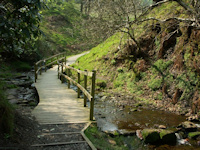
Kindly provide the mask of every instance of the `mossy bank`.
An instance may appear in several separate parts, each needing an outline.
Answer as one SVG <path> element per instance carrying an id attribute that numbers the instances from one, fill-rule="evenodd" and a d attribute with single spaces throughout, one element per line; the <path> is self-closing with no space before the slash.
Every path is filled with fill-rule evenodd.
<path id="1" fill-rule="evenodd" d="M 144 18 L 147 18 L 156 14 L 156 19 L 143 22 L 140 24 L 134 26 L 135 36 L 140 46 L 140 51 L 138 51 L 136 43 L 130 40 L 126 34 L 118 32 L 96 47 L 91 49 L 90 53 L 80 58 L 74 66 L 83 70 L 85 69 L 92 70 L 97 70 L 97 80 L 98 90 L 104 89 L 105 92 L 110 93 L 119 93 L 123 95 L 125 94 L 134 96 L 136 100 L 146 104 L 152 104 L 152 106 L 164 110 L 189 115 L 194 114 L 198 114 L 199 110 L 200 99 L 199 98 L 200 94 L 199 90 L 200 86 L 200 72 L 199 68 L 200 64 L 200 31 L 197 29 L 187 25 L 183 22 L 179 22 L 175 19 L 171 19 L 168 21 L 162 22 L 154 21 L 157 19 L 167 19 L 167 17 L 178 17 L 187 18 L 188 16 L 184 9 L 175 2 L 169 2 L 158 6 L 158 7 L 150 11 Z"/>

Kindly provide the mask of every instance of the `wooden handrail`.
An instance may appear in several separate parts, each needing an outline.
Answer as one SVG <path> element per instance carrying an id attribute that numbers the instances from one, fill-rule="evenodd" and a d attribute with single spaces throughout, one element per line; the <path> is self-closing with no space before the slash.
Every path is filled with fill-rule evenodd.
<path id="1" fill-rule="evenodd" d="M 57 60 L 58 66 L 58 78 L 61 79 L 62 83 L 64 82 L 64 78 L 67 79 L 68 84 L 68 88 L 70 88 L 70 84 L 73 83 L 78 88 L 77 93 L 77 97 L 80 98 L 80 89 L 84 94 L 84 107 L 86 107 L 87 101 L 87 97 L 90 102 L 90 120 L 93 120 L 94 109 L 94 105 L 95 89 L 96 71 L 94 70 L 91 72 L 86 71 L 88 70 L 83 71 L 74 68 L 68 65 L 64 65 L 63 63 L 59 63 Z M 92 85 L 91 92 L 90 94 L 87 90 L 87 76 L 92 77 Z M 70 70 L 76 71 L 77 72 L 78 80 L 77 82 L 70 77 Z M 84 88 L 80 83 L 80 76 L 81 74 L 84 75 Z M 63 73 L 64 67 L 67 69 L 67 75 L 66 75 Z"/>
<path id="2" fill-rule="evenodd" d="M 52 56 L 48 58 L 42 59 L 44 60 L 38 60 L 40 61 L 36 62 L 34 68 L 35 66 L 35 81 L 36 83 L 38 74 L 39 72 L 41 76 L 42 73 L 42 69 L 45 68 L 45 72 L 47 70 L 47 66 L 49 66 L 56 63 L 58 59 L 59 61 L 61 60 L 63 61 L 64 60 L 66 64 L 66 53 L 64 52 L 65 53 L 60 53 Z M 50 63 L 47 64 L 47 60 L 48 62 L 50 59 Z M 53 60 L 54 59 L 56 60 Z"/>
<path id="3" fill-rule="evenodd" d="M 38 74 L 38 73 L 42 74 L 42 68 L 45 67 L 45 72 L 47 68 L 47 66 L 49 66 L 56 63 L 58 66 L 58 78 L 61 79 L 62 83 L 64 82 L 64 78 L 67 79 L 68 83 L 68 88 L 70 88 L 71 81 L 74 85 L 76 85 L 78 89 L 78 98 L 80 98 L 80 89 L 84 94 L 84 107 L 86 107 L 87 101 L 87 97 L 90 102 L 90 120 L 93 120 L 94 108 L 95 87 L 96 73 L 95 69 L 91 72 L 86 71 L 88 70 L 83 71 L 74 68 L 68 65 L 63 65 L 66 64 L 66 58 L 65 53 L 61 53 L 39 61 L 35 63 L 35 82 L 36 82 Z M 87 91 L 87 76 L 92 77 L 92 81 L 91 94 Z M 70 77 L 70 70 L 76 71 L 78 76 L 78 82 L 77 82 L 71 78 Z M 80 76 L 81 74 L 84 75 L 84 88 L 80 83 Z M 66 70 L 67 68 L 67 75 L 64 74 L 64 66 Z M 50 59 L 50 61 L 47 65 L 47 60 L 48 62 Z M 65 62 L 64 64 L 62 63 Z M 60 62 L 61 60 L 61 64 Z M 61 65 L 61 69 L 60 67 Z"/>

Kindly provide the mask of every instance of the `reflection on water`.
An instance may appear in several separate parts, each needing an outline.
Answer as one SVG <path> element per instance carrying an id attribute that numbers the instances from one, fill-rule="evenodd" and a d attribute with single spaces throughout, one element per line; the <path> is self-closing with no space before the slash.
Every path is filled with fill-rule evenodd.
<path id="1" fill-rule="evenodd" d="M 106 102 L 97 102 L 99 103 L 95 105 L 95 116 L 97 121 L 97 123 L 100 118 L 99 125 L 101 125 L 101 129 L 110 129 L 108 128 L 113 129 L 113 125 L 114 126 L 118 129 L 136 130 L 139 129 L 154 127 L 156 126 L 163 125 L 167 127 L 175 127 L 182 122 L 186 120 L 187 119 L 183 116 L 178 115 L 157 110 L 153 110 L 145 109 L 140 108 L 135 111 L 130 111 L 135 108 L 128 106 L 126 106 L 123 110 L 119 110 L 121 109 L 115 107 L 114 104 Z"/>

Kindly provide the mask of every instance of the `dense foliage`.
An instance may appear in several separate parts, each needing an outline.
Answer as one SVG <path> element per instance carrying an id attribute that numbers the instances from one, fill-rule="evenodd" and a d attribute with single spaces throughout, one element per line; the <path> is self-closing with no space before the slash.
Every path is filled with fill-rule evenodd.
<path id="1" fill-rule="evenodd" d="M 0 2 L 0 21 L 1 19 L 0 26 L 0 52 L 2 56 L 3 57 L 8 59 L 9 58 L 17 57 L 22 59 L 34 54 L 35 41 L 40 34 L 39 25 L 40 19 L 41 17 L 39 13 L 39 9 L 41 8 L 41 4 L 40 0 L 4 0 Z"/>

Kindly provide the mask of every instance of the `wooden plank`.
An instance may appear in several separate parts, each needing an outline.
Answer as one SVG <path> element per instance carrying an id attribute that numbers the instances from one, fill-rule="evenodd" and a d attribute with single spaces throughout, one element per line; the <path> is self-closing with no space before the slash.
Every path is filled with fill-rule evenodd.
<path id="1" fill-rule="evenodd" d="M 84 89 L 87 89 L 87 75 L 84 75 Z M 84 93 L 84 107 L 86 107 L 87 103 L 87 97 Z M 87 70 L 84 71 L 87 72 Z"/>
<path id="2" fill-rule="evenodd" d="M 43 144 L 39 144 L 31 145 L 31 147 L 40 147 L 49 146 L 53 146 L 66 145 L 75 144 L 88 143 L 85 141 L 75 141 L 71 142 L 61 142 L 55 143 Z"/>
<path id="3" fill-rule="evenodd" d="M 58 73 L 63 76 L 68 80 L 70 81 L 75 85 L 81 89 L 83 93 L 87 96 L 90 101 L 91 101 L 92 97 L 88 91 L 83 87 L 71 78 L 64 74 L 60 72 Z"/>
<path id="4" fill-rule="evenodd" d="M 63 135 L 76 134 L 81 134 L 81 132 L 63 132 L 61 133 L 42 133 L 42 135 Z"/>
<path id="5" fill-rule="evenodd" d="M 61 84 L 59 80 L 57 78 L 57 66 L 54 66 L 54 67 L 50 69 L 45 73 L 40 76 L 38 76 L 37 83 L 35 83 L 36 88 L 38 92 L 40 100 L 40 103 L 36 106 L 32 112 L 32 113 L 36 118 L 37 121 L 41 124 L 46 124 L 71 123 L 84 123 L 89 121 L 89 110 L 87 107 L 83 107 L 83 99 L 77 99 L 77 94 L 74 90 L 70 89 L 69 90 L 65 84 Z"/>
<path id="6" fill-rule="evenodd" d="M 83 71 L 76 69 L 68 65 L 65 65 L 66 68 L 73 70 L 83 75 L 86 75 L 92 77 L 93 73 L 94 72 Z"/>
<path id="7" fill-rule="evenodd" d="M 81 88 L 77 87 L 77 97 L 80 98 L 80 89 Z M 80 86 L 80 74 L 81 73 L 77 72 L 78 78 L 78 83 Z"/>
<path id="8" fill-rule="evenodd" d="M 84 127 L 85 128 L 81 130 L 81 134 L 83 137 L 85 139 L 92 150 L 97 150 L 95 146 L 93 144 L 87 137 L 84 132 L 85 132 L 85 130 L 89 127 L 92 122 L 90 122 Z"/>

